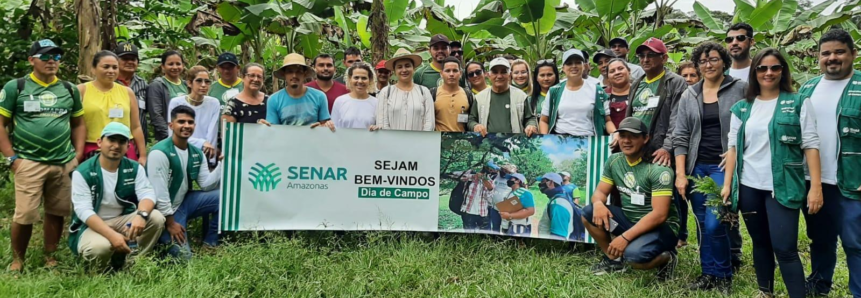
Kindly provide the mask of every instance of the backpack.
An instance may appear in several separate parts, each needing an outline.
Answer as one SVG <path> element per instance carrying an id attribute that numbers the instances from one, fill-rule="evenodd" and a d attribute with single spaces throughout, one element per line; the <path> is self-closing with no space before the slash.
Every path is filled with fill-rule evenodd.
<path id="1" fill-rule="evenodd" d="M 25 86 L 25 78 L 18 78 L 17 80 L 16 78 L 17 88 L 18 94 L 20 94 L 23 90 Z M 72 97 L 74 97 L 73 87 L 72 84 L 66 81 L 62 81 L 62 83 Z"/>
<path id="2" fill-rule="evenodd" d="M 571 218 L 573 230 L 568 236 L 567 239 L 571 241 L 584 241 L 585 233 L 585 228 L 582 223 L 580 219 L 582 215 L 582 211 L 579 206 L 573 203 L 573 201 L 569 201 L 564 193 L 558 194 L 549 200 L 546 210 L 548 210 L 547 214 L 548 218 L 552 221 L 552 214 L 549 210 L 552 203 L 557 198 L 569 203 L 571 205 L 572 211 Z"/>
<path id="3" fill-rule="evenodd" d="M 463 205 L 468 187 L 472 182 L 470 181 L 459 181 L 458 183 L 452 191 L 450 195 L 449 202 L 449 209 L 453 212 L 458 215 L 462 215 L 465 213 L 461 211 L 461 206 Z"/>

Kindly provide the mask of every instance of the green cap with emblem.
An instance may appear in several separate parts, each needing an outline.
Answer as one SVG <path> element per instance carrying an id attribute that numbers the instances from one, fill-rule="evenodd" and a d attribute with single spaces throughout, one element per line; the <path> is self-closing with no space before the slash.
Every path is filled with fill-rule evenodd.
<path id="1" fill-rule="evenodd" d="M 102 138 L 117 135 L 123 136 L 127 139 L 131 139 L 131 133 L 129 128 L 125 125 L 121 123 L 117 122 L 112 122 L 105 126 L 105 127 L 102 131 L 101 136 Z"/>

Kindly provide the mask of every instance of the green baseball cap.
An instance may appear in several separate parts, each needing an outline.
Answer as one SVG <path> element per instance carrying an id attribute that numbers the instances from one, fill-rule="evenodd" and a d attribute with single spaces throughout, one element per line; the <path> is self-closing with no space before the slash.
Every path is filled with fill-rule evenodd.
<path id="1" fill-rule="evenodd" d="M 131 139 L 131 133 L 129 128 L 123 124 L 118 122 L 111 122 L 103 129 L 101 133 L 101 137 L 108 137 L 118 135 L 125 137 L 127 139 Z"/>

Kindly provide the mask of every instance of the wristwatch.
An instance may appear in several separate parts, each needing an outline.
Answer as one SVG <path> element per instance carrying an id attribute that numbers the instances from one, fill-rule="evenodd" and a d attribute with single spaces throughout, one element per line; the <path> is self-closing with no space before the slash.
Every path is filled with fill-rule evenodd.
<path id="1" fill-rule="evenodd" d="M 17 154 L 15 154 L 11 156 L 6 158 L 6 164 L 7 166 L 11 166 L 14 162 L 16 160 L 19 158 Z"/>
<path id="2" fill-rule="evenodd" d="M 150 214 L 149 213 L 149 212 L 139 210 L 137 213 L 137 215 L 140 215 L 143 219 L 148 220 Z"/>

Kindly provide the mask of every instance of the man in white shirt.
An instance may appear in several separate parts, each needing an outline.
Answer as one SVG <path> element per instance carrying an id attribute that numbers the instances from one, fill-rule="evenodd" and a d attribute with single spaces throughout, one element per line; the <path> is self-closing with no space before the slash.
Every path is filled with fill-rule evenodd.
<path id="1" fill-rule="evenodd" d="M 145 254 L 152 249 L 163 229 L 165 218 L 158 210 L 154 210 L 156 203 L 156 196 L 143 167 L 136 162 L 125 157 L 131 135 L 130 129 L 121 123 L 113 122 L 104 127 L 98 143 L 101 153 L 81 164 L 72 174 L 72 203 L 75 211 L 70 228 L 69 241 L 70 249 L 74 255 L 81 257 L 97 270 L 106 269 L 110 261 L 116 267 L 121 267 L 127 255 L 131 254 L 136 256 Z"/>
<path id="2" fill-rule="evenodd" d="M 221 163 L 211 173 L 206 164 L 203 152 L 194 146 L 189 146 L 189 140 L 195 129 L 195 111 L 188 106 L 178 106 L 171 111 L 171 121 L 168 126 L 173 132 L 172 136 L 154 145 L 148 156 L 147 171 L 158 199 L 156 208 L 166 216 L 165 231 L 158 241 L 163 244 L 171 244 L 167 252 L 174 257 L 191 258 L 191 251 L 187 239 L 186 229 L 188 220 L 201 217 L 209 219 L 208 226 L 204 228 L 203 244 L 213 247 L 218 245 L 218 225 L 219 195 L 218 190 L 221 174 Z M 192 191 L 192 181 L 197 181 L 202 191 Z"/>
<path id="3" fill-rule="evenodd" d="M 831 289 L 834 271 L 837 261 L 837 238 L 841 236 L 850 274 L 849 288 L 855 297 L 861 297 L 861 205 L 860 178 L 856 173 L 861 165 L 861 160 L 855 157 L 861 149 L 859 145 L 858 107 L 861 103 L 861 72 L 853 70 L 853 62 L 857 56 L 857 50 L 850 34 L 840 28 L 824 33 L 819 42 L 819 64 L 823 75 L 812 79 L 803 85 L 799 93 L 809 98 L 814 106 L 820 143 L 820 157 L 823 204 L 819 210 L 812 206 L 803 206 L 808 236 L 811 240 L 810 248 L 811 274 L 807 278 L 807 293 L 816 296 L 827 296 Z"/>
<path id="4" fill-rule="evenodd" d="M 743 81 L 748 82 L 750 74 L 750 67 L 752 62 L 751 55 L 751 49 L 755 42 L 753 37 L 754 32 L 751 26 L 743 22 L 739 22 L 731 26 L 725 39 L 726 47 L 730 54 L 732 61 L 732 65 L 726 73 L 734 78 L 738 78 Z"/>

